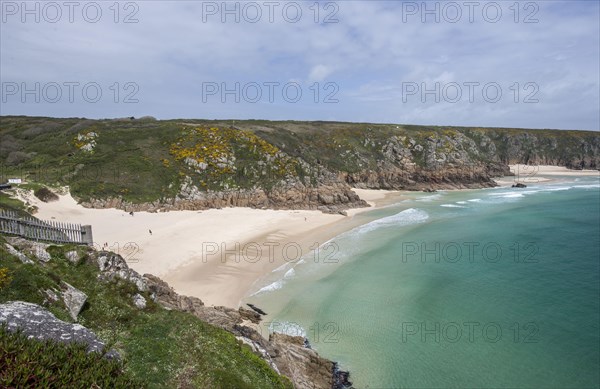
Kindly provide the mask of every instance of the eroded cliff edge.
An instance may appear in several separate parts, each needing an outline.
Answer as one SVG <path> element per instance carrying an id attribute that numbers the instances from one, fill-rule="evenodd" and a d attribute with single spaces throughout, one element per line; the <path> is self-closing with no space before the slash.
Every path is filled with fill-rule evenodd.
<path id="1" fill-rule="evenodd" d="M 78 342 L 88 344 L 88 352 L 102 352 L 106 357 L 119 359 L 123 357 L 118 350 L 106 348 L 106 343 L 95 333 L 78 323 L 84 310 L 98 310 L 98 299 L 102 298 L 107 310 L 116 313 L 108 325 L 120 328 L 119 332 L 127 332 L 119 322 L 135 319 L 129 316 L 123 318 L 124 304 L 130 305 L 128 310 L 136 315 L 154 315 L 157 308 L 187 313 L 204 322 L 233 334 L 240 343 L 250 347 L 253 353 L 261 358 L 278 374 L 288 377 L 295 388 L 350 388 L 348 372 L 341 371 L 335 363 L 322 357 L 309 346 L 305 338 L 275 333 L 269 334 L 265 327 L 260 325 L 261 315 L 254 310 L 245 308 L 208 307 L 198 298 L 179 295 L 165 282 L 150 274 L 141 275 L 128 267 L 126 261 L 118 254 L 86 247 L 60 247 L 13 237 L 3 237 L 0 260 L 0 269 L 13 268 L 9 273 L 16 279 L 3 286 L 2 297 L 23 293 L 21 272 L 36 273 L 35 283 L 27 287 L 39 301 L 0 301 L 0 324 L 5 325 L 10 331 L 21 330 L 27 335 L 41 340 L 50 339 L 61 342 Z M 145 363 L 126 353 L 125 357 L 134 358 L 130 362 L 151 368 L 153 362 L 172 363 L 167 356 L 151 355 L 162 351 L 149 349 L 143 356 Z M 84 323 L 90 324 L 102 333 L 105 340 L 114 335 L 95 319 L 90 323 L 88 314 Z M 81 276 L 87 277 L 93 272 L 96 285 L 87 285 L 81 290 L 66 282 L 82 283 Z M 119 336 L 120 340 L 111 344 L 120 350 L 124 342 L 135 342 L 134 338 L 130 336 Z M 202 349 L 207 341 L 193 338 L 188 339 Z M 186 387 L 186 377 L 178 378 L 176 382 Z M 59 319 L 49 311 L 68 314 Z M 8 255 L 15 258 L 13 264 L 8 264 Z M 185 375 L 203 374 L 197 371 Z M 91 289 L 101 295 L 90 294 Z M 56 271 L 56 267 L 61 268 L 60 274 Z M 50 278 L 43 276 L 47 271 Z M 25 266 L 19 271 L 15 270 L 21 266 Z"/>
<path id="2" fill-rule="evenodd" d="M 540 164 L 562 166 L 573 169 L 598 169 L 600 165 L 600 133 L 590 131 L 579 131 L 446 127 L 359 123 L 242 121 L 235 122 L 196 120 L 104 120 L 1 117 L 2 140 L 0 144 L 0 158 L 3 163 L 2 175 L 53 185 L 69 185 L 73 194 L 84 206 L 98 208 L 114 207 L 128 211 L 191 210 L 227 207 L 243 207 L 281 209 L 311 209 L 335 213 L 351 208 L 368 206 L 350 189 L 361 188 L 407 190 L 425 190 L 492 187 L 496 177 L 510 175 L 508 164 Z"/>

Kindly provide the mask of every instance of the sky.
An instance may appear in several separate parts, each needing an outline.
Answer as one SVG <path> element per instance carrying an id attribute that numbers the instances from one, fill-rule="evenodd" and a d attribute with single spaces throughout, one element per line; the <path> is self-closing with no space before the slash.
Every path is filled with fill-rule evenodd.
<path id="1" fill-rule="evenodd" d="M 108 118 L 150 115 L 157 118 L 312 120 L 460 126 L 542 128 L 600 130 L 600 1 L 416 1 L 119 1 L 0 1 L 0 43 L 1 115 Z"/>

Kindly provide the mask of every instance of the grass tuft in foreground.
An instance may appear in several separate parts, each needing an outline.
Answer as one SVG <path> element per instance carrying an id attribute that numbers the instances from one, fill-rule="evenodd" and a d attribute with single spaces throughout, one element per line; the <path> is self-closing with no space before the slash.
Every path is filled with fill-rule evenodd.
<path id="1" fill-rule="evenodd" d="M 85 344 L 76 343 L 66 344 L 50 340 L 42 341 L 31 339 L 19 332 L 9 332 L 3 324 L 0 328 L 0 387 L 65 387 L 137 388 L 145 386 L 143 382 L 132 377 L 132 375 L 124 370 L 121 362 L 104 358 L 100 353 L 87 353 Z"/>

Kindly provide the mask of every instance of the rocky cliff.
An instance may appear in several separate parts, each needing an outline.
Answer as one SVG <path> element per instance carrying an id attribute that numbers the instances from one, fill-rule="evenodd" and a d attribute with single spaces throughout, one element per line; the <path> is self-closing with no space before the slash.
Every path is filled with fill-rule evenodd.
<path id="1" fill-rule="evenodd" d="M 139 311 L 148 312 L 150 302 L 155 303 L 164 309 L 178 311 L 190 314 L 203 322 L 222 329 L 234 335 L 240 343 L 249 346 L 253 353 L 261 357 L 276 373 L 288 377 L 296 389 L 330 388 L 338 389 L 351 387 L 347 372 L 340 371 L 335 363 L 320 356 L 308 344 L 305 338 L 274 333 L 263 336 L 260 324 L 262 317 L 258 309 L 215 307 L 208 307 L 198 298 L 179 295 L 165 282 L 150 274 L 141 275 L 131 269 L 120 255 L 104 251 L 96 251 L 91 248 L 72 250 L 65 253 L 65 262 L 48 253 L 49 245 L 18 238 L 5 237 L 7 252 L 25 265 L 45 267 L 54 262 L 60 262 L 76 271 L 89 272 L 88 265 L 96 268 L 99 272 L 96 277 L 98 283 L 107 285 L 125 281 L 132 306 Z M 117 351 L 105 349 L 105 344 L 97 335 L 86 327 L 61 320 L 40 305 L 21 301 L 9 301 L 0 305 L 0 323 L 4 323 L 9 331 L 20 330 L 26 335 L 42 340 L 51 339 L 61 342 L 77 342 L 87 344 L 89 352 L 101 352 L 109 358 L 122 358 Z M 80 312 L 87 301 L 86 294 L 61 280 L 60 285 L 66 284 L 70 288 L 42 288 L 36 292 L 45 297 L 42 305 L 55 306 L 60 301 L 74 321 L 78 321 Z M 108 299 L 110 294 L 99 287 L 97 290 Z M 118 306 L 108 308 L 117 312 L 122 308 Z M 83 296 L 74 301 L 72 295 Z M 48 282 L 37 280 L 41 285 Z M 122 317 L 117 320 L 132 320 Z"/>
<path id="2" fill-rule="evenodd" d="M 508 164 L 546 164 L 578 169 L 598 169 L 600 165 L 600 136 L 599 132 L 577 131 L 447 127 L 355 123 L 236 121 L 236 128 L 227 122 L 199 120 L 171 121 L 129 121 L 1 117 L 0 161 L 4 164 L 1 174 L 51 185 L 69 185 L 73 194 L 87 207 L 115 207 L 129 211 L 190 210 L 234 206 L 283 209 L 314 209 L 336 213 L 351 207 L 367 206 L 351 189 L 358 188 L 419 190 L 488 187 L 496 185 L 493 178 L 510 174 Z"/>

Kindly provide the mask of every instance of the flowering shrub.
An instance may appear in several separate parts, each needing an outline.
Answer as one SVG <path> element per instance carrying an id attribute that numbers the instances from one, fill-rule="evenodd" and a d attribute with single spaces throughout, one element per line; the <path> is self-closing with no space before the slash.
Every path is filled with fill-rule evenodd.
<path id="1" fill-rule="evenodd" d="M 0 289 L 4 288 L 7 285 L 12 281 L 12 277 L 8 268 L 2 267 L 0 269 Z"/>
<path id="2" fill-rule="evenodd" d="M 199 183 L 201 187 L 206 188 L 223 189 L 243 187 L 245 182 L 260 180 L 278 181 L 296 175 L 296 168 L 297 162 L 282 152 L 275 146 L 267 142 L 250 131 L 246 131 L 228 128 L 224 129 L 216 128 L 194 128 L 184 130 L 181 137 L 170 148 L 170 152 L 174 159 L 182 162 L 197 173 L 200 177 Z"/>
<path id="3" fill-rule="evenodd" d="M 96 140 L 98 137 L 98 133 L 91 131 L 86 133 L 81 133 L 76 136 L 73 141 L 74 146 L 78 149 L 88 152 L 92 152 L 96 146 Z"/>

